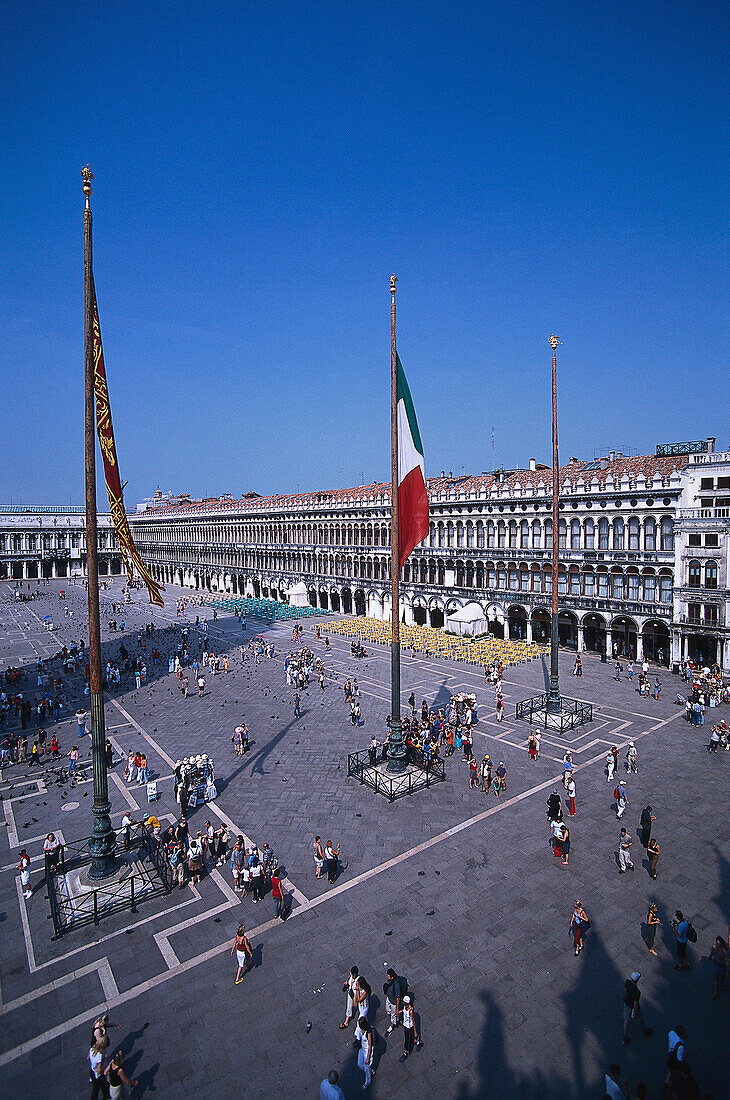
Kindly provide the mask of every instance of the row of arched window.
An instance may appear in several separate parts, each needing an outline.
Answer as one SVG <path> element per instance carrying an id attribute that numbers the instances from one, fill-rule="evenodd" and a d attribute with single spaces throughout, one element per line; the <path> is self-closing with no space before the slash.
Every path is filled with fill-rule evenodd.
<path id="1" fill-rule="evenodd" d="M 650 516 L 642 520 L 634 516 L 627 519 L 616 517 L 613 521 L 603 518 L 596 521 L 590 518 L 559 521 L 559 549 L 581 550 L 674 551 L 673 520 L 667 515 L 659 521 Z M 431 523 L 428 544 L 432 547 L 457 547 L 532 549 L 553 549 L 553 520 L 522 520 L 452 521 Z"/>

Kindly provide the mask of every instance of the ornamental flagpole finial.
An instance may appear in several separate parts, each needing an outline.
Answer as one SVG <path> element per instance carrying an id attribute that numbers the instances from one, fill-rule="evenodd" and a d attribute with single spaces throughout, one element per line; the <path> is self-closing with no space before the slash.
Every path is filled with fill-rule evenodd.
<path id="1" fill-rule="evenodd" d="M 390 276 L 390 291 L 393 296 L 396 294 L 396 284 L 398 280 L 398 276 L 394 274 Z"/>
<path id="2" fill-rule="evenodd" d="M 91 166 L 88 164 L 81 169 L 81 174 L 83 182 L 82 187 L 86 200 L 85 205 L 88 210 L 89 207 L 89 201 L 92 191 L 91 182 L 94 178 L 91 170 Z"/>
<path id="3" fill-rule="evenodd" d="M 560 342 L 559 338 L 555 335 L 551 334 L 549 340 L 554 353 L 556 349 Z"/>

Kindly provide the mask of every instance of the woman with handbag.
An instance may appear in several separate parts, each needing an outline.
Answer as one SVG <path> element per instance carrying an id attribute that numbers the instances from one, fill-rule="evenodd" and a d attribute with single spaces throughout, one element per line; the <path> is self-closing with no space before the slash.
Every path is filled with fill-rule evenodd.
<path id="1" fill-rule="evenodd" d="M 352 966 L 350 971 L 343 985 L 342 992 L 347 994 L 346 1013 L 345 1020 L 339 1026 L 341 1030 L 348 1027 L 354 1014 L 354 1001 L 359 971 L 358 966 Z"/>
<path id="2" fill-rule="evenodd" d="M 584 947 L 584 933 L 590 924 L 585 910 L 580 901 L 581 900 L 575 900 L 574 907 L 570 925 L 570 929 L 573 936 L 574 946 L 574 954 L 577 956 Z"/>
<path id="3" fill-rule="evenodd" d="M 358 1030 L 360 1034 L 360 1049 L 358 1053 L 358 1066 L 363 1072 L 365 1076 L 364 1083 L 362 1087 L 364 1091 L 368 1089 L 372 1081 L 374 1048 L 375 1047 L 373 1031 L 370 1024 L 364 1016 L 361 1016 L 358 1022 Z"/>

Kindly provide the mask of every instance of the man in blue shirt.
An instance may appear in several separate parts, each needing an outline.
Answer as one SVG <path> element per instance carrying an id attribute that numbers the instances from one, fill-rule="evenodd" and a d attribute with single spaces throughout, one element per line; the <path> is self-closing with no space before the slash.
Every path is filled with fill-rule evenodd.
<path id="1" fill-rule="evenodd" d="M 675 919 L 672 923 L 675 932 L 678 962 L 675 965 L 675 969 L 682 970 L 688 970 L 693 969 L 687 959 L 687 946 L 689 931 L 689 923 L 684 917 L 682 911 L 678 910 L 675 913 Z"/>
<path id="2" fill-rule="evenodd" d="M 320 1087 L 320 1100 L 345 1100 L 345 1095 L 338 1083 L 338 1074 L 336 1070 L 331 1070 L 326 1079 L 323 1080 Z"/>

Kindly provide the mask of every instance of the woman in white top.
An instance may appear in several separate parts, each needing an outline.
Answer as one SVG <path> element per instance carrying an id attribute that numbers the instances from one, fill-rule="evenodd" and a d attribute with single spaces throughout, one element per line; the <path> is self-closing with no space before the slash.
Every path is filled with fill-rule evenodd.
<path id="1" fill-rule="evenodd" d="M 343 985 L 343 992 L 347 994 L 346 1016 L 344 1021 L 339 1025 L 341 1029 L 348 1027 L 355 1011 L 354 1005 L 354 1001 L 359 971 L 357 966 L 353 966 L 350 971 Z"/>
<path id="2" fill-rule="evenodd" d="M 399 1061 L 404 1061 L 411 1052 L 414 1042 L 418 1051 L 421 1047 L 420 1039 L 416 1027 L 415 1014 L 411 996 L 407 993 L 403 998 L 403 1018 L 404 1040 L 404 1051 Z"/>

